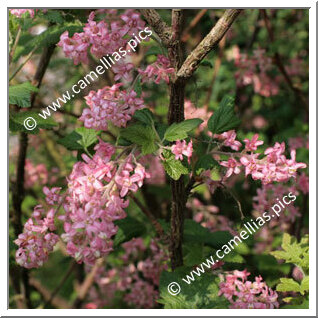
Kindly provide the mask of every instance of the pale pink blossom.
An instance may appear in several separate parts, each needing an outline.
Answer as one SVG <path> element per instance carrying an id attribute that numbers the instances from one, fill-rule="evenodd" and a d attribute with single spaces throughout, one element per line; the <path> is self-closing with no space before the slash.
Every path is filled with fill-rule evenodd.
<path id="1" fill-rule="evenodd" d="M 236 270 L 232 273 L 225 274 L 226 276 L 220 274 L 221 281 L 219 284 L 220 289 L 219 296 L 223 295 L 223 296 L 227 298 L 231 304 L 229 308 L 234 309 L 270 309 L 279 308 L 278 297 L 277 293 L 267 286 L 267 284 L 263 281 L 262 276 L 256 277 L 254 282 L 246 280 L 250 274 L 246 270 L 240 271 Z"/>
<path id="2" fill-rule="evenodd" d="M 241 164 L 238 162 L 233 158 L 229 158 L 228 161 L 224 161 L 220 162 L 220 166 L 221 165 L 228 168 L 228 169 L 225 175 L 225 178 L 229 178 L 233 173 L 235 174 L 239 174 L 241 170 L 240 169 Z"/>
<path id="3" fill-rule="evenodd" d="M 257 134 L 255 134 L 252 138 L 251 140 L 247 139 L 242 140 L 245 142 L 245 149 L 248 151 L 256 151 L 258 146 L 262 145 L 264 142 L 262 140 L 258 140 L 259 135 Z"/>
<path id="4" fill-rule="evenodd" d="M 193 151 L 192 140 L 187 144 L 187 143 L 184 139 L 183 141 L 177 140 L 175 144 L 171 146 L 171 152 L 175 155 L 175 159 L 178 160 L 183 160 L 183 155 L 185 155 L 188 157 L 188 161 L 190 160 Z"/>

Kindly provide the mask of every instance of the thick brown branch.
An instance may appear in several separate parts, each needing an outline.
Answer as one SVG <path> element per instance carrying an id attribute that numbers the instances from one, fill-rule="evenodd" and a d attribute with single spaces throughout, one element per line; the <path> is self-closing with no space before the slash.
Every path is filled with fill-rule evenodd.
<path id="1" fill-rule="evenodd" d="M 223 37 L 230 27 L 236 18 L 242 10 L 238 9 L 230 9 L 225 11 L 223 15 L 209 33 L 198 45 L 187 58 L 179 70 L 177 74 L 177 79 L 185 79 L 190 78 L 198 67 L 200 63 L 203 59 L 219 42 Z"/>
<path id="2" fill-rule="evenodd" d="M 153 9 L 140 9 L 141 14 L 143 15 L 145 19 L 148 23 L 153 29 L 159 37 L 164 45 L 168 47 L 170 45 L 171 37 L 171 29 L 161 18 L 157 11 Z"/>
<path id="3" fill-rule="evenodd" d="M 171 266 L 173 270 L 183 264 L 183 257 L 182 248 L 185 202 L 185 191 L 184 178 L 181 176 L 179 180 L 171 180 L 172 203 L 171 210 L 171 229 L 170 246 L 169 246 L 171 258 Z M 176 71 L 181 67 L 183 60 L 182 44 L 180 39 L 181 35 L 183 15 L 183 11 L 176 9 L 172 11 L 172 45 L 169 47 L 168 52 L 170 62 Z M 185 81 L 172 81 L 170 84 L 170 97 L 168 117 L 169 126 L 170 125 L 175 122 L 180 122 L 184 120 L 184 105 L 185 85 Z"/>

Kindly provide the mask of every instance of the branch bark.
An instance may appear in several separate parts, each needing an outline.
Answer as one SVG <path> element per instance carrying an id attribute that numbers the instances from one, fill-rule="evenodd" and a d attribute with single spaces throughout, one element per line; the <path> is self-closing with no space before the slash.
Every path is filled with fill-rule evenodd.
<path id="1" fill-rule="evenodd" d="M 203 59 L 219 42 L 223 37 L 242 10 L 240 9 L 230 9 L 225 11 L 223 15 L 209 33 L 198 45 L 187 58 L 177 73 L 177 79 L 186 79 L 190 78 L 198 67 L 200 63 Z"/>
<path id="2" fill-rule="evenodd" d="M 161 18 L 157 11 L 153 9 L 141 9 L 139 10 L 144 17 L 148 23 L 153 29 L 159 37 L 164 45 L 167 47 L 170 45 L 171 37 L 171 29 Z"/>
<path id="3" fill-rule="evenodd" d="M 170 244 L 169 248 L 171 257 L 171 264 L 172 270 L 183 264 L 182 243 L 185 203 L 185 188 L 183 175 L 179 180 L 171 180 L 172 201 L 171 214 L 171 231 Z M 184 59 L 183 56 L 181 39 L 181 30 L 183 21 L 183 11 L 179 9 L 174 9 L 172 12 L 172 44 L 168 50 L 169 59 L 171 64 L 177 72 L 182 64 Z M 170 97 L 168 117 L 168 121 L 169 125 L 175 122 L 180 122 L 184 120 L 184 103 L 185 81 L 173 81 L 170 84 Z"/>

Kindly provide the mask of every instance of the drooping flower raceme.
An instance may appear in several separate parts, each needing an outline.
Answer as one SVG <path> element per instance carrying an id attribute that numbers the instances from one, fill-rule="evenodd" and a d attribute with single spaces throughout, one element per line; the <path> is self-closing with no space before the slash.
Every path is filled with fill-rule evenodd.
<path id="1" fill-rule="evenodd" d="M 245 145 L 245 149 L 239 153 L 227 153 L 231 157 L 226 161 L 221 161 L 220 165 L 228 168 L 224 178 L 229 178 L 232 174 L 239 174 L 241 170 L 240 167 L 242 164 L 245 169 L 245 176 L 251 175 L 254 180 L 261 180 L 263 184 L 266 184 L 274 182 L 285 182 L 292 178 L 296 178 L 298 169 L 306 168 L 306 164 L 296 162 L 296 150 L 292 149 L 291 152 L 291 158 L 288 160 L 284 154 L 285 150 L 285 142 L 280 143 L 276 142 L 274 146 L 266 149 L 262 158 L 260 153 L 254 153 L 263 142 L 264 141 L 258 140 L 258 136 L 256 133 L 251 140 L 247 139 L 244 139 Z M 236 135 L 233 131 L 229 131 L 215 137 L 218 139 L 225 138 L 221 146 L 226 146 L 230 147 L 234 150 L 238 150 L 241 144 L 235 140 Z M 232 157 L 236 156 L 240 157 L 238 161 Z"/>
<path id="2" fill-rule="evenodd" d="M 244 271 L 240 271 L 236 270 L 228 274 L 224 278 L 224 275 L 220 275 L 221 281 L 219 285 L 220 289 L 219 296 L 222 295 L 228 299 L 231 303 L 230 308 L 233 309 L 271 309 L 278 308 L 279 304 L 277 300 L 278 296 L 277 293 L 267 286 L 267 285 L 263 280 L 261 276 L 255 278 L 254 282 L 247 280 L 247 277 L 251 274 L 245 269 Z"/>
<path id="3" fill-rule="evenodd" d="M 67 243 L 67 252 L 76 259 L 78 263 L 94 264 L 96 259 L 109 253 L 112 249 L 112 238 L 117 232 L 117 228 L 113 222 L 127 216 L 124 209 L 128 206 L 129 202 L 126 197 L 129 191 L 135 192 L 142 186 L 144 178 L 150 177 L 142 165 L 134 162 L 132 154 L 120 161 L 112 161 L 110 157 L 114 154 L 115 148 L 99 139 L 99 143 L 95 148 L 96 152 L 92 158 L 83 155 L 84 162 L 76 162 L 69 178 L 67 195 L 65 201 L 64 207 L 66 214 L 59 217 L 64 223 L 64 233 L 61 238 Z"/>
<path id="4" fill-rule="evenodd" d="M 29 269 L 32 268 L 36 268 L 42 266 L 48 259 L 49 252 L 52 252 L 54 247 L 60 238 L 52 232 L 56 229 L 54 223 L 55 209 L 50 209 L 46 214 L 42 206 L 39 205 L 35 207 L 31 218 L 25 223 L 23 231 L 14 242 L 19 246 L 18 250 L 16 252 L 16 260 L 19 265 Z"/>

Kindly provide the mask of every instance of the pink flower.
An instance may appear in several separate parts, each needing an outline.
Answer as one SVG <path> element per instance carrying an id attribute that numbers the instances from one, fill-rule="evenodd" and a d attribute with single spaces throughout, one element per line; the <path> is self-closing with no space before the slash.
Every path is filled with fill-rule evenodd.
<path id="1" fill-rule="evenodd" d="M 233 173 L 235 174 L 239 174 L 241 170 L 240 170 L 239 166 L 241 166 L 242 165 L 233 158 L 229 158 L 228 161 L 224 161 L 220 162 L 220 166 L 221 165 L 228 168 L 228 169 L 226 173 L 225 178 L 229 178 Z"/>
<path id="2" fill-rule="evenodd" d="M 252 138 L 251 140 L 247 139 L 242 140 L 246 143 L 245 148 L 247 151 L 256 151 L 258 146 L 262 145 L 264 142 L 260 140 L 257 140 L 259 135 L 257 134 L 255 134 Z"/>
<path id="3" fill-rule="evenodd" d="M 61 189 L 60 187 L 55 187 L 51 188 L 51 191 L 47 186 L 43 187 L 43 191 L 46 196 L 46 198 L 45 198 L 48 204 L 51 205 L 59 204 L 60 203 L 62 199 L 59 193 Z"/>
<path id="4" fill-rule="evenodd" d="M 53 208 L 49 210 L 46 217 L 42 206 L 36 206 L 31 218 L 26 223 L 24 227 L 23 233 L 18 236 L 18 238 L 13 242 L 20 247 L 16 252 L 16 260 L 19 265 L 29 269 L 32 268 L 36 268 L 42 266 L 48 259 L 49 252 L 52 252 L 54 247 L 59 239 L 57 235 L 48 231 L 53 231 L 56 229 L 54 223 L 54 216 L 55 212 Z"/>
<path id="5" fill-rule="evenodd" d="M 243 145 L 238 141 L 236 139 L 236 134 L 234 130 L 230 130 L 230 131 L 225 132 L 220 135 L 215 134 L 214 137 L 221 140 L 224 140 L 224 145 L 227 146 L 236 151 L 239 151 L 239 148 Z"/>
<path id="6" fill-rule="evenodd" d="M 59 43 L 57 45 L 61 47 L 63 50 L 65 55 L 70 58 L 73 59 L 75 65 L 76 65 L 82 62 L 88 65 L 88 61 L 87 50 L 89 46 L 89 38 L 83 33 L 75 33 L 70 39 L 68 31 L 66 31 L 61 35 Z"/>
<path id="7" fill-rule="evenodd" d="M 86 128 L 92 128 L 98 130 L 107 130 L 108 126 L 107 121 L 111 121 L 116 127 L 125 127 L 127 122 L 131 119 L 135 111 L 144 107 L 144 103 L 143 99 L 137 97 L 136 91 L 125 92 L 120 90 L 121 84 L 116 84 L 111 87 L 107 86 L 97 91 L 91 91 L 88 96 L 84 97 L 89 108 L 85 108 L 79 120 L 83 121 Z"/>
<path id="8" fill-rule="evenodd" d="M 171 68 L 170 65 L 169 59 L 162 55 L 158 55 L 157 57 L 157 61 L 152 64 L 147 66 L 148 67 L 144 70 L 138 69 L 139 74 L 141 74 L 142 82 L 148 82 L 153 81 L 157 84 L 159 84 L 162 78 L 168 85 L 169 81 L 169 74 L 175 73 L 174 72 L 174 68 Z"/>
<path id="9" fill-rule="evenodd" d="M 182 141 L 178 140 L 177 140 L 175 144 L 171 146 L 171 152 L 175 155 L 175 159 L 178 160 L 178 159 L 183 160 L 183 155 L 185 155 L 188 157 L 188 161 L 189 161 L 192 155 L 193 149 L 192 144 L 192 140 L 187 144 L 185 140 Z"/>
<path id="10" fill-rule="evenodd" d="M 115 74 L 114 80 L 117 81 L 121 79 L 123 79 L 128 82 L 131 82 L 132 80 L 132 71 L 134 67 L 134 64 L 130 63 L 125 63 L 124 61 L 120 60 L 112 67 L 112 69 Z"/>
<path id="11" fill-rule="evenodd" d="M 232 274 L 227 274 L 224 282 L 224 276 L 220 274 L 221 281 L 219 285 L 220 290 L 219 292 L 219 296 L 223 295 L 225 297 L 231 302 L 230 309 L 269 309 L 278 308 L 279 306 L 277 293 L 267 286 L 265 282 L 261 281 L 263 280 L 261 276 L 255 278 L 255 282 L 248 281 L 247 278 L 250 274 L 246 270 L 242 271 L 235 270 Z"/>
<path id="12" fill-rule="evenodd" d="M 263 173 L 258 170 L 260 170 L 262 166 L 257 162 L 259 162 L 257 159 L 259 155 L 260 154 L 253 154 L 249 156 L 244 156 L 240 158 L 240 162 L 245 166 L 245 174 L 246 176 L 250 174 L 251 174 L 253 179 L 260 179 L 264 176 Z"/>
<path id="13" fill-rule="evenodd" d="M 125 23 L 125 25 L 129 27 L 129 29 L 128 33 L 131 35 L 138 34 L 139 31 L 143 30 L 145 26 L 145 22 L 140 18 L 140 14 L 137 12 L 131 9 L 127 9 L 121 16 L 121 18 Z"/>
<path id="14" fill-rule="evenodd" d="M 296 160 L 296 150 L 292 149 L 294 150 L 291 150 L 291 159 L 287 160 L 286 159 L 286 164 L 288 168 L 289 175 L 293 177 L 297 176 L 296 175 L 297 169 L 307 168 L 306 167 L 308 166 L 304 163 L 297 163 Z"/>
<path id="15" fill-rule="evenodd" d="M 10 13 L 18 17 L 19 19 L 25 12 L 29 12 L 31 18 L 34 18 L 34 15 L 36 10 L 32 9 L 9 9 Z"/>

